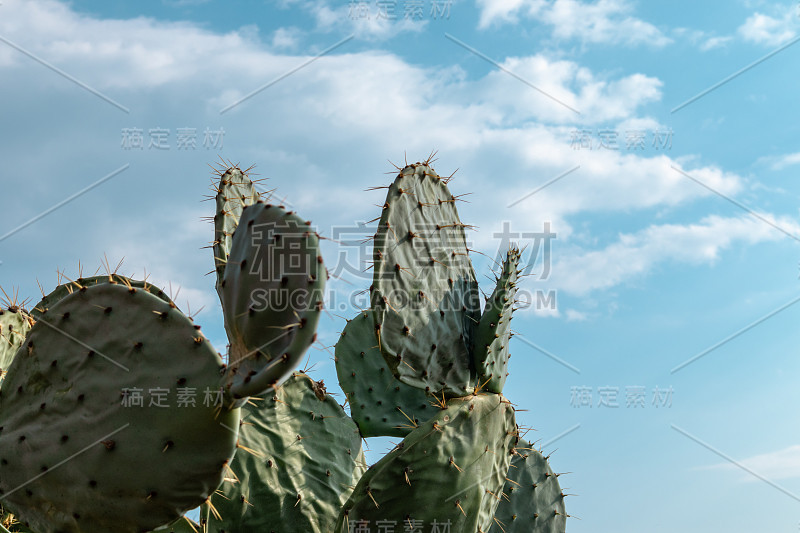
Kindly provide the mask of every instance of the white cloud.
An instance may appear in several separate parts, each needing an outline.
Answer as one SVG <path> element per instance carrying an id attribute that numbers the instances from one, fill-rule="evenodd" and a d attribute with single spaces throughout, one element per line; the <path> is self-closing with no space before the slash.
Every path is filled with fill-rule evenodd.
<path id="1" fill-rule="evenodd" d="M 762 476 L 772 480 L 800 478 L 800 445 L 793 445 L 786 448 L 773 452 L 753 456 L 739 461 L 740 464 Z M 736 465 L 729 463 L 722 463 L 708 468 L 742 472 L 742 481 L 760 481 L 749 473 L 744 472 Z"/>
<path id="2" fill-rule="evenodd" d="M 641 44 L 659 47 L 668 44 L 673 41 L 653 25 L 631 15 L 633 8 L 628 0 L 602 0 L 592 3 L 575 0 L 556 0 L 550 3 L 539 0 L 478 0 L 477 4 L 481 11 L 479 27 L 484 28 L 496 23 L 518 23 L 523 17 L 535 19 L 551 27 L 554 37 L 558 39 L 574 39 L 587 43 L 635 45 Z"/>
<path id="3" fill-rule="evenodd" d="M 477 0 L 476 3 L 480 10 L 480 17 L 479 28 L 485 28 L 498 22 L 517 23 L 521 12 L 529 16 L 537 14 L 547 3 L 543 0 Z"/>
<path id="4" fill-rule="evenodd" d="M 675 161 L 664 152 L 612 150 L 578 152 L 569 143 L 576 119 L 516 79 L 497 71 L 469 80 L 461 69 L 416 66 L 387 51 L 333 52 L 220 116 L 220 109 L 313 57 L 277 52 L 242 30 L 220 34 L 185 23 L 167 23 L 143 18 L 107 21 L 77 14 L 61 3 L 43 0 L 4 3 L 0 33 L 129 106 L 133 112 L 128 116 L 8 47 L 0 49 L 4 89 L 20 109 L 38 111 L 24 115 L 7 146 L 7 168 L 25 168 L 33 146 L 47 145 L 36 165 L 37 174 L 7 217 L 24 221 L 36 214 L 34 200 L 52 204 L 129 160 L 133 166 L 116 182 L 104 186 L 73 205 L 97 207 L 71 213 L 92 230 L 92 237 L 72 244 L 70 224 L 56 223 L 67 211 L 55 213 L 26 232 L 47 247 L 49 256 L 96 258 L 104 251 L 127 256 L 130 266 L 146 266 L 158 279 L 183 284 L 185 292 L 211 290 L 191 308 L 214 303 L 209 251 L 195 252 L 211 237 L 182 227 L 170 214 L 177 203 L 193 202 L 207 192 L 205 162 L 216 158 L 214 151 L 126 151 L 119 148 L 121 127 L 166 127 L 172 130 L 185 126 L 203 128 L 225 126 L 224 156 L 246 164 L 258 163 L 257 171 L 323 229 L 373 218 L 380 194 L 363 190 L 386 181 L 384 159 L 423 159 L 433 148 L 440 151 L 439 169 L 443 175 L 462 167 L 451 188 L 456 195 L 475 190 L 478 202 L 460 206 L 463 219 L 482 228 L 475 238 L 479 249 L 492 252 L 494 227 L 504 218 L 523 228 L 550 220 L 565 241 L 572 233 L 569 218 L 581 212 L 632 212 L 681 206 L 712 194 L 669 168 Z M 658 124 L 640 113 L 642 105 L 661 99 L 661 80 L 637 73 L 613 76 L 594 72 L 574 62 L 539 56 L 507 58 L 502 62 L 581 110 L 581 123 L 646 127 Z M 633 234 L 617 246 L 622 254 L 642 253 L 645 259 L 632 258 L 629 265 L 613 263 L 610 249 L 602 261 L 617 272 L 598 285 L 579 279 L 563 278 L 564 286 L 576 292 L 605 288 L 646 272 L 659 262 L 671 259 L 646 242 L 663 235 L 653 229 Z M 743 189 L 741 177 L 716 167 L 686 164 L 687 172 L 723 193 L 734 196 Z M 581 169 L 508 210 L 507 205 L 576 164 Z M 692 252 L 705 260 L 705 249 L 696 246 Z M 143 219 L 138 229 L 120 230 Z M 58 130 L 52 128 L 53 116 L 60 117 Z M 357 280 L 356 290 L 370 282 Z"/>
<path id="5" fill-rule="evenodd" d="M 800 152 L 794 152 L 796 153 L 785 154 L 780 156 L 765 158 L 761 160 L 764 162 L 769 162 L 771 170 L 782 170 L 790 166 L 800 164 Z"/>
<path id="6" fill-rule="evenodd" d="M 621 234 L 616 242 L 603 249 L 566 256 L 556 261 L 552 268 L 551 282 L 557 288 L 576 295 L 584 295 L 594 290 L 610 288 L 625 281 L 646 275 L 658 264 L 672 262 L 688 264 L 711 264 L 717 260 L 721 251 L 735 244 L 752 244 L 786 238 L 784 234 L 771 226 L 749 215 L 735 218 L 708 216 L 696 224 L 682 225 L 670 224 L 654 225 L 632 234 Z M 775 218 L 769 215 L 762 215 L 773 223 L 794 234 L 800 232 L 800 226 L 793 220 Z"/>
<path id="7" fill-rule="evenodd" d="M 302 31 L 295 27 L 291 27 L 287 28 L 279 28 L 273 33 L 272 40 L 272 47 L 275 49 L 291 50 L 297 47 Z"/>
<path id="8" fill-rule="evenodd" d="M 714 49 L 723 47 L 733 40 L 733 37 L 729 36 L 716 36 L 707 38 L 700 46 L 700 51 L 708 51 Z"/>
<path id="9" fill-rule="evenodd" d="M 793 38 L 797 35 L 800 23 L 795 11 L 795 6 L 791 6 L 782 13 L 773 16 L 757 12 L 752 15 L 738 28 L 737 32 L 745 41 L 768 46 L 778 46 Z"/>
<path id="10" fill-rule="evenodd" d="M 609 79 L 596 75 L 589 70 L 572 61 L 550 59 L 540 54 L 527 57 L 508 57 L 501 63 L 502 67 L 523 79 L 525 83 L 500 70 L 491 71 L 482 83 L 480 95 L 494 105 L 520 120 L 531 119 L 573 123 L 579 119 L 583 124 L 615 121 L 630 118 L 642 105 L 660 100 L 662 81 L 642 74 L 634 74 L 617 79 Z"/>

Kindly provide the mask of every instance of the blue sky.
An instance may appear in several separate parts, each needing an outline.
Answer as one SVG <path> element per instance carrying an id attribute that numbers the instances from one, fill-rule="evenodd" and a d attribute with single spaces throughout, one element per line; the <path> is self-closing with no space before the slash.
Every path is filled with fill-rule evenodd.
<path id="1" fill-rule="evenodd" d="M 546 450 L 568 493 L 569 532 L 669 532 L 796 531 L 800 525 L 800 432 L 795 421 L 800 400 L 798 347 L 800 232 L 800 125 L 797 119 L 800 7 L 796 2 L 680 2 L 491 0 L 435 2 L 415 2 L 253 1 L 72 2 L 3 0 L 0 9 L 0 100 L 3 214 L 0 229 L 0 284 L 36 301 L 38 279 L 47 291 L 57 284 L 57 268 L 70 277 L 93 273 L 105 255 L 113 265 L 125 257 L 121 271 L 170 288 L 221 351 L 226 341 L 210 269 L 212 228 L 200 218 L 211 214 L 209 164 L 224 158 L 248 166 L 327 236 L 340 235 L 377 216 L 382 194 L 365 188 L 388 184 L 391 162 L 418 161 L 439 150 L 434 167 L 442 176 L 458 171 L 450 186 L 455 195 L 470 193 L 459 206 L 462 220 L 476 226 L 472 247 L 492 257 L 501 251 L 501 230 L 509 228 L 533 265 L 524 285 L 534 304 L 518 313 L 506 395 L 521 408 L 517 419 Z M 332 283 L 331 309 L 320 325 L 321 346 L 331 347 L 371 278 L 358 272 L 370 253 L 343 238 L 325 243 L 327 267 L 343 271 Z M 317 375 L 336 391 L 331 348 L 311 352 Z M 548 258 L 531 254 L 546 222 L 554 233 Z M 485 291 L 491 291 L 489 259 L 477 254 L 472 258 Z M 374 461 L 391 443 L 381 440 L 370 444 Z"/>

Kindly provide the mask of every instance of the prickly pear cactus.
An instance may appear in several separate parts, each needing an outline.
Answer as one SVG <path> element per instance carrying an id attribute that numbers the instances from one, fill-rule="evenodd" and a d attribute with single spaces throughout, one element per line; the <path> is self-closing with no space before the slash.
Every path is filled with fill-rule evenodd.
<path id="1" fill-rule="evenodd" d="M 431 160 L 403 167 L 389 188 L 375 237 L 371 308 L 347 323 L 335 350 L 336 371 L 352 416 L 304 372 L 291 373 L 315 339 L 327 274 L 319 249 L 319 237 L 308 222 L 283 207 L 264 203 L 246 172 L 234 167 L 218 170 L 213 248 L 217 287 L 230 346 L 227 366 L 196 327 L 159 288 L 112 273 L 61 284 L 28 314 L 11 303 L 0 311 L 0 368 L 8 371 L 0 392 L 0 531 L 50 533 L 158 532 L 163 533 L 263 531 L 317 533 L 384 530 L 422 531 L 418 528 L 464 533 L 564 533 L 566 516 L 560 484 L 545 458 L 520 437 L 513 406 L 501 394 L 506 379 L 520 251 L 511 247 L 482 314 L 465 232 L 447 182 L 430 167 Z M 368 469 L 361 448 L 362 436 L 404 436 L 394 450 Z M 202 503 L 199 524 L 181 516 Z"/>
<path id="2" fill-rule="evenodd" d="M 341 507 L 367 466 L 361 448 L 361 438 L 355 424 L 333 398 L 327 394 L 323 383 L 313 381 L 306 373 L 296 373 L 277 390 L 262 399 L 251 398 L 250 403 L 243 408 L 240 436 L 241 447 L 231 466 L 231 474 L 220 489 L 220 496 L 211 498 L 212 512 L 207 524 L 209 532 L 268 531 L 279 533 L 327 533 L 333 529 Z"/>
<path id="3" fill-rule="evenodd" d="M 378 348 L 373 319 L 370 312 L 364 312 L 348 322 L 335 349 L 335 361 L 339 382 L 347 398 L 352 416 L 364 437 L 385 436 L 405 436 L 419 424 L 434 415 L 436 409 L 431 405 L 432 397 L 421 389 L 406 384 L 394 377 Z"/>
<path id="4" fill-rule="evenodd" d="M 506 380 L 509 356 L 509 342 L 512 336 L 510 325 L 514 308 L 520 253 L 517 248 L 512 248 L 508 252 L 497 279 L 496 289 L 488 299 L 476 331 L 473 351 L 480 387 L 486 390 L 501 394 Z"/>
<path id="5" fill-rule="evenodd" d="M 113 531 L 139 533 L 172 521 L 207 499 L 221 482 L 224 469 L 235 451 L 239 411 L 202 403 L 205 391 L 219 391 L 222 360 L 204 336 L 179 310 L 148 292 L 124 285 L 100 284 L 74 292 L 48 309 L 30 331 L 7 374 L 0 400 L 0 493 L 4 504 L 37 533 Z M 175 393 L 197 394 L 200 398 L 177 408 Z"/>
<path id="6" fill-rule="evenodd" d="M 526 441 L 521 438 L 514 450 L 514 454 L 503 491 L 504 495 L 495 513 L 495 521 L 489 533 L 559 533 L 565 531 L 567 518 L 564 502 L 565 497 L 558 482 L 558 475 L 553 472 L 546 458 Z"/>
<path id="7" fill-rule="evenodd" d="M 87 277 L 80 277 L 73 281 L 69 281 L 59 285 L 50 293 L 44 296 L 41 301 L 30 310 L 31 317 L 36 320 L 45 314 L 48 309 L 67 296 L 84 288 L 106 283 L 130 286 L 150 293 L 169 304 L 173 304 L 172 300 L 161 289 L 146 281 L 136 280 L 118 274 L 112 273 L 111 274 Z"/>
<path id="8" fill-rule="evenodd" d="M 459 218 L 455 205 L 456 199 L 450 192 L 445 181 L 429 165 L 421 163 L 404 167 L 389 187 L 374 242 L 374 275 L 371 298 L 379 346 L 389 366 L 401 381 L 433 393 L 445 392 L 448 396 L 461 396 L 471 393 L 475 385 L 471 356 L 471 339 L 480 314 L 477 283 L 466 245 L 465 226 Z"/>
<path id="9" fill-rule="evenodd" d="M 327 274 L 319 249 L 319 237 L 307 221 L 280 206 L 259 202 L 243 209 L 220 287 L 226 329 L 230 343 L 228 377 L 228 385 L 233 395 L 239 398 L 258 394 L 280 384 L 300 362 L 309 346 L 316 340 L 316 326 L 323 308 L 324 290 Z"/>
<path id="10" fill-rule="evenodd" d="M 413 431 L 392 451 L 367 471 L 342 509 L 335 532 L 344 533 L 360 526 L 373 527 L 381 522 L 394 524 L 398 527 L 449 525 L 452 531 L 476 532 L 489 530 L 510 463 L 512 450 L 517 438 L 513 407 L 499 394 L 482 394 L 448 400 L 447 406 Z"/>
<path id="11" fill-rule="evenodd" d="M 215 238 L 212 244 L 217 280 L 216 286 L 219 293 L 225 269 L 231 249 L 233 235 L 237 227 L 244 207 L 254 204 L 262 197 L 247 173 L 249 169 L 242 170 L 236 166 L 231 167 L 218 170 L 219 181 L 212 187 L 215 192 L 216 211 L 213 219 L 215 230 Z"/>
<path id="12" fill-rule="evenodd" d="M 5 308 L 0 307 L 0 387 L 1 387 L 6 373 L 12 362 L 18 349 L 24 342 L 26 336 L 33 325 L 33 320 L 18 305 L 9 305 Z"/>

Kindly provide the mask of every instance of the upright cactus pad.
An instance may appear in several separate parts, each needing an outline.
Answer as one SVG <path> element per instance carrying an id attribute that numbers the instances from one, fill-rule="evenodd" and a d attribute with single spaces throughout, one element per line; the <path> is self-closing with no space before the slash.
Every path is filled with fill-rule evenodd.
<path id="1" fill-rule="evenodd" d="M 385 436 L 405 436 L 417 425 L 435 414 L 435 409 L 431 404 L 432 398 L 422 390 L 402 382 L 394 377 L 378 348 L 373 319 L 370 312 L 362 312 L 347 324 L 335 349 L 335 361 L 339 382 L 348 399 L 352 416 L 364 437 Z"/>
<path id="2" fill-rule="evenodd" d="M 389 187 L 375 239 L 374 250 L 374 278 L 371 298 L 379 344 L 392 371 L 404 382 L 433 393 L 444 391 L 447 395 L 462 396 L 473 391 L 474 381 L 470 346 L 472 334 L 479 319 L 478 287 L 466 245 L 465 226 L 459 218 L 455 204 L 456 200 L 443 180 L 426 163 L 406 166 Z"/>
<path id="3" fill-rule="evenodd" d="M 488 298 L 476 332 L 473 351 L 479 384 L 482 388 L 491 392 L 502 393 L 508 372 L 509 344 L 512 335 L 510 326 L 515 303 L 516 288 L 520 253 L 517 248 L 512 248 L 508 252 L 497 279 L 497 284 L 492 295 Z"/>
<path id="4" fill-rule="evenodd" d="M 260 199 L 260 195 L 256 189 L 254 184 L 245 171 L 233 166 L 223 171 L 219 171 L 220 178 L 218 183 L 213 189 L 216 193 L 215 199 L 216 209 L 213 219 L 215 231 L 212 247 L 217 278 L 217 291 L 220 292 L 220 286 L 231 249 L 233 233 L 236 229 L 244 207 L 254 204 Z"/>
<path id="5" fill-rule="evenodd" d="M 215 517 L 213 511 L 209 519 L 209 532 L 226 532 L 267 531 L 277 533 L 329 533 L 334 526 L 340 509 L 366 468 L 357 427 L 333 398 L 325 392 L 323 382 L 315 382 L 304 373 L 296 373 L 271 395 L 262 400 L 253 398 L 244 408 L 240 434 L 241 451 L 237 452 L 231 467 L 232 473 L 220 489 L 221 496 L 212 498 L 211 503 L 221 519 Z"/>
<path id="6" fill-rule="evenodd" d="M 101 284 L 76 291 L 54 305 L 35 323 L 8 372 L 0 400 L 0 496 L 6 505 L 37 533 L 143 532 L 173 521 L 208 498 L 218 486 L 236 447 L 239 413 L 203 400 L 209 395 L 216 397 L 220 387 L 222 360 L 208 341 L 181 311 L 146 291 L 117 284 Z"/>
<path id="7" fill-rule="evenodd" d="M 503 491 L 504 495 L 495 513 L 495 522 L 489 533 L 564 533 L 566 526 L 566 514 L 563 494 L 558 481 L 558 477 L 552 470 L 546 458 L 527 441 L 519 439 Z"/>
<path id="8" fill-rule="evenodd" d="M 230 342 L 228 383 L 234 396 L 243 397 L 259 394 L 276 386 L 290 375 L 316 337 L 316 326 L 323 308 L 324 290 L 327 274 L 319 249 L 319 238 L 309 223 L 282 207 L 259 202 L 243 209 L 221 285 L 221 296 L 227 333 Z"/>
<path id="9" fill-rule="evenodd" d="M 335 531 L 341 533 L 367 528 L 377 528 L 381 523 L 393 524 L 397 530 L 414 531 L 414 526 L 432 528 L 435 522 L 441 527 L 448 523 L 452 532 L 468 532 L 489 531 L 508 469 L 517 434 L 513 408 L 501 395 L 487 394 L 448 400 L 448 407 L 410 433 L 395 449 L 371 467 L 359 482 L 350 498 L 342 509 Z"/>
<path id="10" fill-rule="evenodd" d="M 15 305 L 11 305 L 6 308 L 0 308 L 0 385 L 2 385 L 5 375 L 13 360 L 18 349 L 23 345 L 25 337 L 33 325 L 33 320 L 22 309 Z"/>
<path id="11" fill-rule="evenodd" d="M 117 274 L 110 274 L 90 277 L 80 277 L 74 281 L 70 281 L 59 285 L 51 292 L 47 295 L 43 297 L 39 303 L 31 309 L 30 313 L 33 318 L 37 319 L 44 315 L 50 307 L 54 306 L 58 301 L 83 288 L 105 283 L 118 284 L 144 290 L 156 296 L 171 305 L 171 299 L 159 288 L 145 281 L 131 279 Z"/>

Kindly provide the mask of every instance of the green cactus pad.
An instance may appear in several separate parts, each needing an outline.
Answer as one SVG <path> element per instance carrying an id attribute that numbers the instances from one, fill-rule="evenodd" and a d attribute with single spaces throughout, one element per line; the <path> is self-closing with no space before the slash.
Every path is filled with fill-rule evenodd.
<path id="1" fill-rule="evenodd" d="M 394 374 L 406 383 L 434 393 L 443 391 L 448 395 L 461 396 L 473 392 L 475 375 L 472 366 L 470 343 L 480 312 L 477 284 L 466 245 L 465 226 L 459 219 L 454 198 L 443 179 L 425 164 L 418 163 L 404 168 L 389 188 L 375 238 L 374 251 L 374 277 L 371 298 L 380 348 Z"/>
<path id="2" fill-rule="evenodd" d="M 327 273 L 319 251 L 319 238 L 309 223 L 282 207 L 259 202 L 243 209 L 240 224 L 235 233 L 229 258 L 221 285 L 221 293 L 226 329 L 230 343 L 227 385 L 234 396 L 239 398 L 259 394 L 276 386 L 290 375 L 316 337 L 316 327 L 322 310 Z"/>
<path id="3" fill-rule="evenodd" d="M 260 199 L 260 195 L 246 172 L 236 167 L 232 167 L 220 172 L 220 179 L 218 184 L 213 188 L 216 192 L 216 211 L 213 219 L 215 232 L 212 247 L 217 278 L 216 286 L 219 293 L 220 286 L 231 249 L 233 235 L 237 227 L 244 207 L 255 203 Z"/>
<path id="4" fill-rule="evenodd" d="M 7 308 L 0 308 L 0 386 L 3 383 L 4 377 L 14 358 L 17 351 L 23 344 L 26 336 L 33 325 L 33 320 L 23 310 L 16 306 L 10 306 Z"/>
<path id="5" fill-rule="evenodd" d="M 479 385 L 490 392 L 501 393 L 508 373 L 509 343 L 512 335 L 510 325 L 514 308 L 520 251 L 516 248 L 511 248 L 508 252 L 500 273 L 493 293 L 488 299 L 475 334 L 473 353 L 478 376 Z"/>
<path id="6" fill-rule="evenodd" d="M 55 304 L 34 325 L 10 368 L 0 398 L 0 499 L 37 533 L 75 532 L 88 533 L 112 531 L 138 533 L 169 523 L 206 500 L 218 486 L 237 445 L 239 410 L 227 410 L 207 399 L 220 390 L 222 361 L 211 344 L 181 311 L 146 291 L 118 284 L 100 284 L 77 291 Z"/>
<path id="7" fill-rule="evenodd" d="M 339 382 L 349 401 L 351 414 L 364 437 L 387 436 L 405 436 L 417 425 L 434 415 L 437 411 L 431 404 L 432 398 L 422 390 L 404 383 L 394 377 L 378 348 L 373 319 L 370 312 L 363 312 L 347 324 L 335 349 L 336 368 Z"/>
<path id="8" fill-rule="evenodd" d="M 366 468 L 357 427 L 333 398 L 326 393 L 322 382 L 316 383 L 304 373 L 296 373 L 270 396 L 264 400 L 254 398 L 244 407 L 240 433 L 240 444 L 243 448 L 238 451 L 231 465 L 232 473 L 238 480 L 227 479 L 220 489 L 221 495 L 212 498 L 211 503 L 222 518 L 209 517 L 209 532 L 218 532 L 329 533 L 334 526 L 341 507 Z"/>
<path id="9" fill-rule="evenodd" d="M 508 480 L 503 490 L 504 496 L 495 513 L 495 522 L 489 533 L 564 533 L 566 526 L 566 514 L 563 494 L 558 481 L 558 477 L 552 470 L 545 457 L 524 439 L 519 440 L 509 469 Z"/>
<path id="10" fill-rule="evenodd" d="M 45 315 L 50 307 L 52 307 L 59 301 L 84 287 L 90 287 L 95 285 L 108 283 L 113 284 L 119 284 L 144 290 L 156 296 L 160 299 L 168 303 L 172 303 L 171 299 L 159 288 L 145 281 L 135 280 L 116 274 L 86 277 L 82 277 L 60 285 L 50 293 L 43 298 L 38 304 L 31 309 L 30 314 L 36 320 Z"/>
<path id="11" fill-rule="evenodd" d="M 501 395 L 487 394 L 448 400 L 448 407 L 413 431 L 391 452 L 370 468 L 361 479 L 340 514 L 335 531 L 343 533 L 365 526 L 375 528 L 381 523 L 392 524 L 399 530 L 421 524 L 426 528 L 432 528 L 435 522 L 442 526 L 449 523 L 451 532 L 489 531 L 504 483 L 517 433 L 513 407 Z"/>

